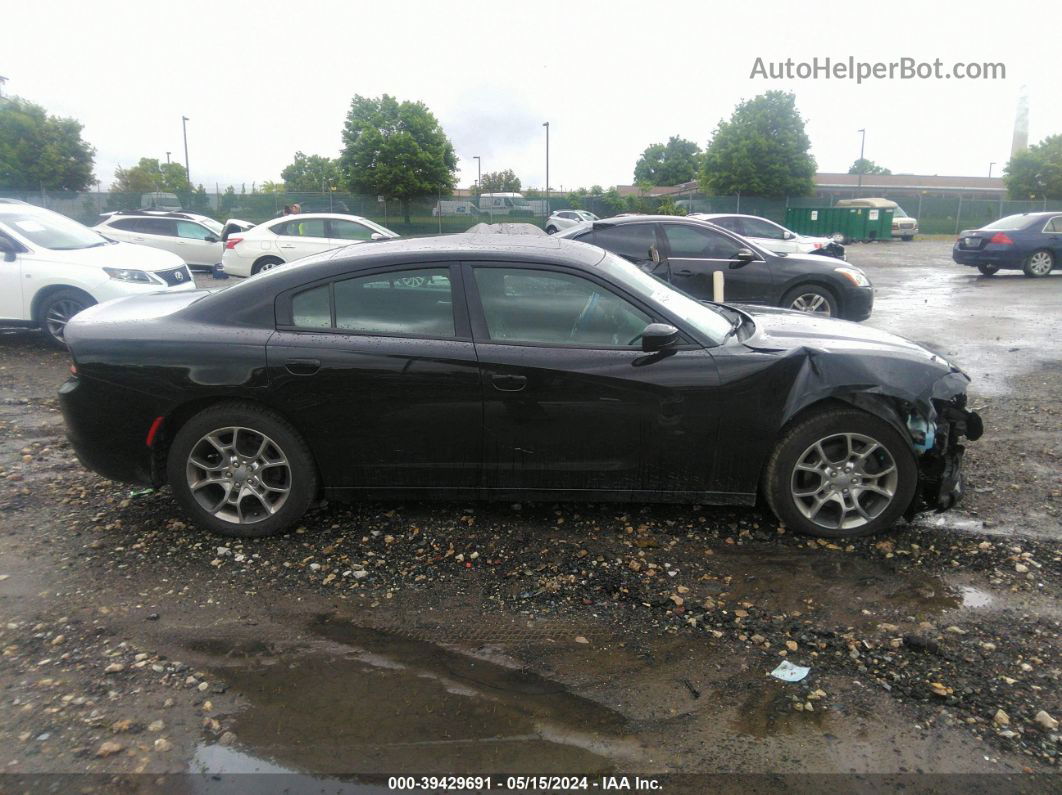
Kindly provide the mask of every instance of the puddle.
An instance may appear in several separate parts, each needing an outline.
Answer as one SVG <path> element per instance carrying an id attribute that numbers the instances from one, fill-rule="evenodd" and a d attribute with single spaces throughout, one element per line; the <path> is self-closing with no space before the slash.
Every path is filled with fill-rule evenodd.
<path id="1" fill-rule="evenodd" d="M 789 696 L 794 691 L 771 682 L 750 684 L 751 691 L 742 702 L 737 716 L 731 726 L 739 733 L 759 738 L 780 735 L 810 733 L 821 735 L 829 731 L 830 715 L 822 709 L 812 712 L 796 711 Z M 733 698 L 732 692 L 728 697 Z"/>
<path id="2" fill-rule="evenodd" d="M 966 608 L 983 608 L 988 607 L 994 604 L 996 599 L 992 594 L 988 592 L 973 586 L 960 586 L 958 590 L 960 594 L 962 606 Z"/>
<path id="3" fill-rule="evenodd" d="M 573 693 L 559 683 L 521 669 L 506 666 L 401 635 L 355 626 L 338 618 L 322 617 L 311 623 L 310 632 L 320 639 L 299 651 L 260 644 L 235 644 L 213 638 L 189 644 L 217 659 L 214 669 L 249 706 L 237 715 L 234 727 L 241 755 L 207 745 L 199 750 L 208 770 L 218 765 L 240 773 L 273 767 L 313 774 L 378 775 L 396 772 L 432 774 L 533 770 L 541 774 L 602 773 L 638 762 L 642 752 L 623 714 Z"/>

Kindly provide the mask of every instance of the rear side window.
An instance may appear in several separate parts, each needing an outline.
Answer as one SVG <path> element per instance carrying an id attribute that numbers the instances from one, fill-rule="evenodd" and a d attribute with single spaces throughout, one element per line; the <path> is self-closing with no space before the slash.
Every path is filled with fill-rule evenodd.
<path id="1" fill-rule="evenodd" d="M 1062 216 L 1056 216 L 1049 221 L 1044 228 L 1044 232 L 1049 233 L 1062 233 Z"/>
<path id="2" fill-rule="evenodd" d="M 165 236 L 176 236 L 176 222 L 170 219 L 154 218 L 138 218 L 134 230 L 146 234 Z"/>
<path id="3" fill-rule="evenodd" d="M 325 226 L 325 220 L 318 218 L 299 219 L 296 217 L 291 220 L 269 227 L 275 235 L 285 236 L 324 238 L 328 237 Z"/>
<path id="4" fill-rule="evenodd" d="M 332 329 L 354 333 L 435 337 L 455 337 L 452 291 L 448 268 L 429 268 L 393 272 L 340 280 L 297 293 L 292 300 L 292 319 L 295 327 L 308 329 Z"/>
<path id="5" fill-rule="evenodd" d="M 137 231 L 137 226 L 136 226 L 138 219 L 128 218 L 112 220 L 107 226 L 124 231 Z"/>
<path id="6" fill-rule="evenodd" d="M 654 225 L 650 223 L 619 224 L 613 227 L 595 228 L 593 236 L 593 243 L 607 250 L 629 259 L 643 261 L 651 259 L 649 249 L 656 244 Z"/>

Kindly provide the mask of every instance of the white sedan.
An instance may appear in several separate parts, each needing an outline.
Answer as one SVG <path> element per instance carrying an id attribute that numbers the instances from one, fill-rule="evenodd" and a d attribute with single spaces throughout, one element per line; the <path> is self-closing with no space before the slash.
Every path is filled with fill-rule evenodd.
<path id="1" fill-rule="evenodd" d="M 0 202 L 0 325 L 40 328 L 50 343 L 63 348 L 65 324 L 77 313 L 94 304 L 125 296 L 196 289 L 191 272 L 179 256 L 159 249 L 111 240 L 73 220 L 48 210 L 20 202 Z"/>
<path id="2" fill-rule="evenodd" d="M 815 253 L 846 260 L 844 247 L 835 239 L 801 235 L 765 218 L 740 214 L 694 213 L 690 217 L 709 222 L 735 233 L 772 252 L 780 254 L 797 253 Z"/>
<path id="3" fill-rule="evenodd" d="M 564 230 L 585 222 L 591 222 L 600 219 L 595 214 L 584 210 L 559 210 L 553 212 L 546 221 L 545 230 L 548 234 L 555 234 L 556 232 Z"/>
<path id="4" fill-rule="evenodd" d="M 226 238 L 222 261 L 224 270 L 228 275 L 250 276 L 313 254 L 355 243 L 399 237 L 396 233 L 363 217 L 342 214 L 317 213 L 290 215 L 268 221 L 245 231 L 232 233 Z"/>

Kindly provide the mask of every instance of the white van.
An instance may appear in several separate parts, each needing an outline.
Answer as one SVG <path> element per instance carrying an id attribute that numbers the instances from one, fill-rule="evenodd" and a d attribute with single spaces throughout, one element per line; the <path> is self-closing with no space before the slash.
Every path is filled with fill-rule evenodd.
<path id="1" fill-rule="evenodd" d="M 162 210 L 171 212 L 183 210 L 180 200 L 174 193 L 159 192 L 143 193 L 142 195 L 139 209 L 146 210 L 150 209 L 155 210 Z"/>
<path id="2" fill-rule="evenodd" d="M 857 198 L 838 200 L 834 205 L 838 207 L 867 207 L 893 210 L 892 233 L 893 238 L 901 238 L 905 241 L 911 241 L 919 231 L 917 219 L 907 214 L 900 205 L 894 201 L 883 198 Z"/>
<path id="3" fill-rule="evenodd" d="M 533 214 L 533 209 L 530 203 L 522 194 L 513 192 L 483 193 L 479 198 L 479 207 L 480 213 L 490 213 L 494 215 L 525 215 L 529 216 Z"/>
<path id="4" fill-rule="evenodd" d="M 466 200 L 442 200 L 437 203 L 431 212 L 434 217 L 443 216 L 475 216 L 480 213 L 474 202 Z"/>

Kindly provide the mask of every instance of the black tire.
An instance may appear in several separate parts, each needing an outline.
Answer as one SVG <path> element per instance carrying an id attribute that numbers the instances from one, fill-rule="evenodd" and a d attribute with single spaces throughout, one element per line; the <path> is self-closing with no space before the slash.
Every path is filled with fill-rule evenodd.
<path id="1" fill-rule="evenodd" d="M 981 275 L 988 277 L 993 276 L 1001 269 L 997 266 L 985 265 L 978 265 L 977 267 Z"/>
<path id="2" fill-rule="evenodd" d="M 821 537 L 863 536 L 880 532 L 895 523 L 910 505 L 917 485 L 917 466 L 911 447 L 890 424 L 875 416 L 856 409 L 833 407 L 816 412 L 787 429 L 777 445 L 766 467 L 763 486 L 765 498 L 774 513 L 786 526 L 798 532 Z M 831 486 L 826 475 L 815 475 L 805 469 L 797 469 L 798 462 L 806 465 L 809 456 L 821 458 L 813 451 L 817 441 L 826 452 L 828 460 L 840 462 L 831 470 L 841 478 Z M 846 473 L 840 455 L 845 449 L 847 434 L 860 439 L 847 442 L 849 452 L 859 443 L 868 454 L 855 472 Z M 842 488 L 850 488 L 843 497 L 864 509 L 866 516 L 855 516 L 849 524 L 845 510 L 840 507 Z M 833 497 L 825 496 L 819 510 L 809 517 L 805 511 L 812 511 L 824 490 L 835 492 Z M 887 501 L 881 492 L 866 487 L 872 480 L 893 495 Z M 875 443 L 879 448 L 871 448 L 863 439 Z M 802 490 L 809 492 L 799 497 L 793 494 Z M 818 492 L 811 493 L 817 483 L 821 484 Z M 893 471 L 888 468 L 889 460 L 894 466 Z M 882 474 L 874 474 L 874 467 Z"/>
<path id="3" fill-rule="evenodd" d="M 780 307 L 831 317 L 839 317 L 839 304 L 832 291 L 818 284 L 806 284 L 796 286 L 785 293 L 780 303 Z M 816 306 L 820 308 L 814 310 L 801 308 L 801 306 Z"/>
<path id="4" fill-rule="evenodd" d="M 167 461 L 167 479 L 179 504 L 196 523 L 219 534 L 232 537 L 262 537 L 277 534 L 288 528 L 304 514 L 318 493 L 318 480 L 315 462 L 305 442 L 291 424 L 271 411 L 254 403 L 232 402 L 208 407 L 191 418 L 178 431 L 169 450 Z M 196 452 L 196 460 L 223 467 L 226 454 L 206 441 L 207 435 L 217 433 L 222 440 L 233 427 L 246 434 L 241 438 L 233 437 L 233 446 L 242 462 L 226 470 L 214 470 L 217 480 L 210 480 L 206 471 L 191 462 L 192 453 Z M 249 452 L 264 438 L 272 446 L 262 445 L 268 457 L 286 460 L 286 473 L 281 471 L 282 465 L 271 462 L 268 476 L 265 468 L 251 470 Z M 287 492 L 271 513 L 257 493 L 266 493 L 269 500 L 285 487 Z M 241 487 L 236 503 L 229 503 L 226 498 L 237 484 Z M 189 481 L 194 475 L 198 482 L 211 481 L 194 493 Z M 220 501 L 213 512 L 205 504 Z M 233 511 L 239 512 L 235 522 L 228 518 Z M 216 460 L 208 458 L 212 452 L 217 454 Z"/>
<path id="5" fill-rule="evenodd" d="M 1055 258 L 1053 253 L 1046 249 L 1040 249 L 1030 254 L 1023 264 L 1023 272 L 1027 277 L 1034 278 L 1041 278 L 1047 276 L 1055 266 Z"/>
<path id="6" fill-rule="evenodd" d="M 548 226 L 545 230 L 547 234 L 551 235 L 556 233 L 559 230 L 555 227 L 553 226 Z"/>
<path id="7" fill-rule="evenodd" d="M 251 271 L 251 275 L 256 275 L 264 270 L 268 270 L 284 264 L 283 260 L 277 257 L 269 256 L 261 258 L 254 263 Z"/>
<path id="8" fill-rule="evenodd" d="M 72 288 L 67 288 L 50 293 L 38 306 L 37 321 L 48 345 L 61 349 L 66 349 L 66 343 L 63 338 L 66 322 L 79 312 L 97 303 L 92 297 L 82 291 Z"/>
<path id="9" fill-rule="evenodd" d="M 905 242 L 912 242 L 914 238 L 913 236 L 903 236 L 902 239 Z"/>

